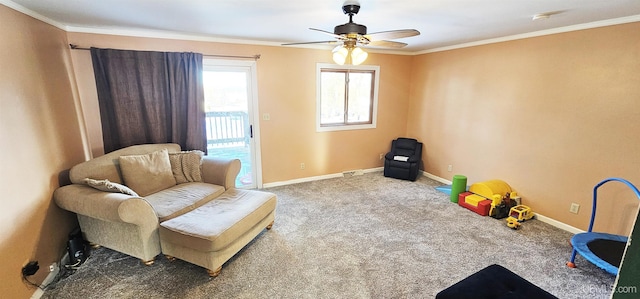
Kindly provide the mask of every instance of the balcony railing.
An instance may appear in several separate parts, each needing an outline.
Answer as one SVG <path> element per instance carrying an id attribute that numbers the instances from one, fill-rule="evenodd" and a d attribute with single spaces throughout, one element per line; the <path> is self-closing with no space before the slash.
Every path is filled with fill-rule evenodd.
<path id="1" fill-rule="evenodd" d="M 248 114 L 242 111 L 230 111 L 228 112 L 206 112 L 206 124 L 207 144 L 208 148 L 213 148 L 237 146 L 248 146 L 250 141 L 249 131 Z"/>

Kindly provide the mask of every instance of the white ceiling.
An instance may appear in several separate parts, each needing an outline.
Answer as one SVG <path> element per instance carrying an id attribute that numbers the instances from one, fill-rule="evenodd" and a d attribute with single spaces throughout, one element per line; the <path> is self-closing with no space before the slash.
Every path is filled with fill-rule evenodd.
<path id="1" fill-rule="evenodd" d="M 330 40 L 332 37 L 307 29 L 311 27 L 332 32 L 334 26 L 348 22 L 348 17 L 342 13 L 343 0 L 180 0 L 0 0 L 0 3 L 72 32 L 88 32 L 138 36 L 175 37 L 230 42 L 276 45 L 283 43 Z M 640 0 L 360 0 L 361 9 L 358 15 L 354 16 L 354 22 L 368 26 L 368 33 L 399 29 L 418 29 L 422 35 L 396 40 L 410 44 L 403 51 L 414 53 L 466 44 L 522 37 L 623 23 L 640 21 Z M 549 12 L 560 12 L 547 19 L 532 21 L 532 15 Z"/>

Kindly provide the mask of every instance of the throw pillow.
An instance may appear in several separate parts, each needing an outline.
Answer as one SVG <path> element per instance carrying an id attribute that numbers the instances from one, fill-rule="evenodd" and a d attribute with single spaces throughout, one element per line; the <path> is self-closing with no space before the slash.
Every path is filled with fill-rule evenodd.
<path id="1" fill-rule="evenodd" d="M 119 162 L 125 184 L 135 191 L 141 196 L 145 196 L 176 185 L 176 181 L 172 172 L 167 148 L 145 155 L 141 155 L 119 156 Z"/>
<path id="2" fill-rule="evenodd" d="M 138 197 L 139 195 L 134 191 L 128 187 L 117 183 L 111 182 L 107 179 L 103 180 L 98 180 L 87 178 L 85 178 L 84 181 L 87 185 L 101 191 L 119 193 L 127 194 L 129 195 Z"/>
<path id="3" fill-rule="evenodd" d="M 177 184 L 180 184 L 188 182 L 200 182 L 202 181 L 200 168 L 204 152 L 197 150 L 185 151 L 174 153 L 169 153 L 169 157 L 172 171 Z"/>

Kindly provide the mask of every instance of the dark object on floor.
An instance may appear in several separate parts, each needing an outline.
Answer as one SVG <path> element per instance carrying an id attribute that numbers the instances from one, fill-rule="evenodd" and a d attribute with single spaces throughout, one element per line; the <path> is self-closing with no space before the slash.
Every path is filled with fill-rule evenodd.
<path id="1" fill-rule="evenodd" d="M 384 170 L 384 176 L 389 177 L 406 180 L 415 181 L 418 173 L 421 162 L 422 148 L 423 145 L 415 139 L 407 138 L 399 138 L 392 141 L 391 147 L 391 151 L 385 155 Z"/>
<path id="2" fill-rule="evenodd" d="M 538 287 L 502 266 L 494 264 L 487 267 L 473 274 L 459 282 L 440 292 L 436 295 L 436 299 L 482 299 L 503 298 L 534 299 L 557 298 L 546 291 Z"/>
<path id="3" fill-rule="evenodd" d="M 516 206 L 518 204 L 513 200 L 512 200 L 507 203 L 503 200 L 500 204 L 495 207 L 493 215 L 490 214 L 490 216 L 496 219 L 501 219 L 505 218 L 510 215 L 509 214 L 510 209 Z"/>
<path id="4" fill-rule="evenodd" d="M 69 258 L 69 267 L 77 268 L 86 260 L 87 256 L 86 251 L 87 253 L 86 243 L 82 236 L 82 233 L 79 227 L 73 230 L 69 235 L 67 247 Z"/>

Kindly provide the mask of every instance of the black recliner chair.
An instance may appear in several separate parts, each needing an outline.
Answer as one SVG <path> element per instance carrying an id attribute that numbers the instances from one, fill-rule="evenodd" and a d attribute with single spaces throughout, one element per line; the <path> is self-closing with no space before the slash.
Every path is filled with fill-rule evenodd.
<path id="1" fill-rule="evenodd" d="M 416 180 L 421 162 L 422 148 L 423 144 L 415 139 L 407 138 L 398 138 L 392 141 L 391 147 L 391 151 L 385 155 L 384 170 L 384 176 L 400 179 L 414 181 Z"/>

